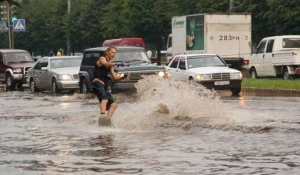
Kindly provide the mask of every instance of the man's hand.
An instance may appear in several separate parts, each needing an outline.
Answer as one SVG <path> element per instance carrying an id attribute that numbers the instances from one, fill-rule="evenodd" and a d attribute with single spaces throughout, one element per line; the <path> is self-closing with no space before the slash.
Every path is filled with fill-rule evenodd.
<path id="1" fill-rule="evenodd" d="M 124 73 L 124 75 L 120 78 L 125 79 L 130 75 L 128 73 Z"/>
<path id="2" fill-rule="evenodd" d="M 116 66 L 119 67 L 129 67 L 129 64 L 124 62 L 120 63 L 117 63 Z"/>

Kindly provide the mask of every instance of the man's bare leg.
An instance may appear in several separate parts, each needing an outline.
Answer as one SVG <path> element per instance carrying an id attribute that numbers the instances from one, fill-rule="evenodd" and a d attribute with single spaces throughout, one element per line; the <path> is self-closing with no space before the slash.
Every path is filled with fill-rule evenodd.
<path id="1" fill-rule="evenodd" d="M 111 104 L 110 103 L 110 108 L 109 108 L 107 116 L 110 118 L 112 118 L 113 115 L 115 110 L 116 110 L 117 106 L 117 103 L 115 102 Z"/>
<path id="2" fill-rule="evenodd" d="M 100 112 L 101 114 L 105 114 L 106 112 L 106 108 L 108 101 L 109 100 L 102 100 L 100 103 Z"/>

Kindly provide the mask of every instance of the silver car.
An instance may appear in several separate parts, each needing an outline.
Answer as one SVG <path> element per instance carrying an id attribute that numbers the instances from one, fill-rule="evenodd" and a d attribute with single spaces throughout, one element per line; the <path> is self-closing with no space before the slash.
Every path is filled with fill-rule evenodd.
<path id="1" fill-rule="evenodd" d="M 53 93 L 58 93 L 64 90 L 79 90 L 79 81 L 78 76 L 80 65 L 82 60 L 82 56 L 57 56 L 55 57 L 44 57 L 39 59 L 32 68 L 29 69 L 27 73 L 27 82 L 30 88 L 31 92 L 36 92 L 40 90 L 52 90 Z"/>

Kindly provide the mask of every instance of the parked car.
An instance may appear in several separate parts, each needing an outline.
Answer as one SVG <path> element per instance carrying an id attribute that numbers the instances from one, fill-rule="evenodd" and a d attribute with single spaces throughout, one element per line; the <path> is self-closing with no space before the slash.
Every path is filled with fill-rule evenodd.
<path id="1" fill-rule="evenodd" d="M 119 90 L 123 90 L 134 89 L 134 84 L 144 76 L 142 75 L 153 75 L 157 74 L 157 76 L 164 77 L 168 75 L 165 68 L 163 66 L 159 66 L 151 63 L 150 59 L 146 55 L 144 48 L 140 47 L 128 46 L 117 46 L 117 53 L 112 62 L 124 62 L 129 66 L 123 67 L 116 67 L 114 69 L 118 76 L 120 76 L 125 73 L 129 73 L 128 77 L 120 82 L 115 82 L 111 79 L 109 82 L 109 86 L 108 88 L 112 93 L 116 93 L 118 89 Z M 90 48 L 85 50 L 84 53 L 82 62 L 79 73 L 80 81 L 79 79 L 80 92 L 83 93 L 92 92 L 92 80 L 93 76 L 94 66 L 97 60 L 101 56 L 103 56 L 107 47 L 99 47 L 97 48 Z"/>
<path id="2" fill-rule="evenodd" d="M 113 39 L 105 40 L 102 45 L 103 47 L 112 46 L 131 46 L 144 47 L 142 48 L 146 49 L 146 46 L 143 39 L 141 38 L 119 38 L 117 39 Z"/>
<path id="3" fill-rule="evenodd" d="M 43 57 L 39 59 L 33 67 L 28 70 L 27 77 L 27 82 L 30 88 L 31 92 L 36 92 L 40 90 L 52 90 L 53 93 L 57 93 L 63 90 L 79 90 L 79 77 L 78 72 L 79 74 L 79 68 L 82 60 L 80 56 L 56 56 L 52 57 Z"/>
<path id="4" fill-rule="evenodd" d="M 241 72 L 235 69 L 229 68 L 228 66 L 222 58 L 215 54 L 189 54 L 185 55 L 178 55 L 173 58 L 166 68 L 170 75 L 170 78 L 178 80 L 187 81 L 195 81 L 199 83 L 209 89 L 228 89 L 232 91 L 232 95 L 237 95 L 240 93 L 241 89 L 242 76 Z"/>
<path id="5" fill-rule="evenodd" d="M 0 81 L 6 83 L 7 88 L 13 90 L 17 87 L 22 89 L 23 84 L 26 83 L 26 75 L 29 68 L 33 66 L 34 62 L 33 58 L 32 57 L 28 52 L 24 50 L 14 49 L 0 49 Z"/>

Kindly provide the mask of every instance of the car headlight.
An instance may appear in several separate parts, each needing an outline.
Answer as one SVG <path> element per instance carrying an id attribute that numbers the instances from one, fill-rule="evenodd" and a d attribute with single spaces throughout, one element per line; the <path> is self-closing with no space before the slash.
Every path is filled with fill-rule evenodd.
<path id="1" fill-rule="evenodd" d="M 22 73 L 22 69 L 20 68 L 15 68 L 17 69 L 13 69 L 13 73 Z"/>
<path id="2" fill-rule="evenodd" d="M 57 77 L 61 80 L 72 80 L 72 79 L 71 75 L 63 74 L 61 74 Z"/>
<path id="3" fill-rule="evenodd" d="M 211 80 L 211 74 L 197 74 L 196 76 L 197 80 Z"/>
<path id="4" fill-rule="evenodd" d="M 237 72 L 235 73 L 231 73 L 230 76 L 231 79 L 242 79 L 242 73 L 241 72 Z"/>
<path id="5" fill-rule="evenodd" d="M 167 78 L 169 77 L 169 73 L 166 71 L 160 71 L 156 74 L 160 77 Z"/>

